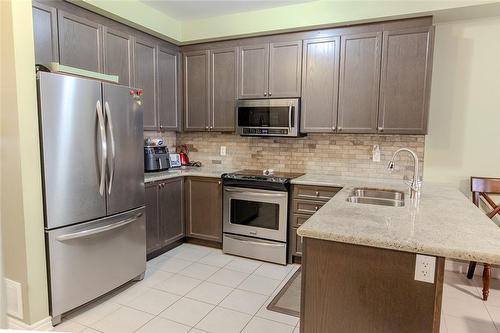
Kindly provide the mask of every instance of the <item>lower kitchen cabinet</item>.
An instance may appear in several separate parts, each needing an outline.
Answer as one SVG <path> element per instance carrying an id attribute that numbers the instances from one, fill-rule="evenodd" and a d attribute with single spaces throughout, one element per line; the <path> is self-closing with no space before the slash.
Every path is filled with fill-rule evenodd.
<path id="1" fill-rule="evenodd" d="M 222 241 L 222 189 L 221 180 L 217 178 L 193 177 L 189 177 L 185 179 L 186 227 L 186 236 L 193 238 L 221 243 Z"/>
<path id="2" fill-rule="evenodd" d="M 146 217 L 146 234 L 147 252 L 148 254 L 171 244 L 183 238 L 184 234 L 183 210 L 184 188 L 182 178 L 175 178 L 157 182 L 149 183 L 145 185 Z"/>

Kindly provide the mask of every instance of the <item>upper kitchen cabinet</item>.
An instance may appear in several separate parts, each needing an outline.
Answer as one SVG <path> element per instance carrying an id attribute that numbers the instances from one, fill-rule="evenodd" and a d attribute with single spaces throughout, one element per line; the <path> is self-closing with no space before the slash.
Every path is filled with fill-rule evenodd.
<path id="1" fill-rule="evenodd" d="M 268 89 L 269 52 L 269 44 L 264 44 L 260 45 L 240 46 L 239 85 L 239 89 L 238 98 L 262 98 L 267 97 Z"/>
<path id="2" fill-rule="evenodd" d="M 224 48 L 210 51 L 210 85 L 211 89 L 210 94 L 210 130 L 217 131 L 235 131 L 235 109 L 237 97 L 237 63 L 238 55 L 237 48 Z"/>
<path id="3" fill-rule="evenodd" d="M 46 64 L 52 62 L 59 62 L 57 27 L 57 10 L 53 8 L 37 2 L 33 1 L 32 6 L 33 26 L 35 53 L 35 64 Z"/>
<path id="4" fill-rule="evenodd" d="M 58 24 L 59 46 L 59 56 L 61 64 L 97 72 L 102 72 L 102 43 L 101 39 L 102 33 L 102 26 L 89 20 L 58 10 Z"/>
<path id="5" fill-rule="evenodd" d="M 284 42 L 255 45 L 240 46 L 239 85 L 238 98 L 263 98 L 286 97 L 300 97 L 300 81 L 301 74 L 300 70 L 302 63 L 302 41 L 295 41 L 291 42 Z"/>
<path id="6" fill-rule="evenodd" d="M 338 105 L 338 118 L 337 131 L 344 133 L 377 133 L 377 127 L 378 106 L 379 98 L 380 64 L 381 54 L 382 32 L 371 32 L 342 36 L 341 39 L 340 74 Z"/>
<path id="7" fill-rule="evenodd" d="M 125 33 L 111 29 L 107 27 L 103 27 L 103 43 L 104 65 L 104 73 L 108 74 L 117 75 L 119 76 L 119 83 L 123 85 L 132 86 L 134 81 L 133 78 L 133 52 L 134 44 L 133 37 Z"/>
<path id="8" fill-rule="evenodd" d="M 339 71 L 340 37 L 331 37 L 327 38 L 304 40 L 302 75 L 301 124 L 301 132 L 305 133 L 312 132 L 335 132 L 337 123 L 337 99 L 338 93 Z"/>
<path id="9" fill-rule="evenodd" d="M 144 114 L 143 116 L 144 130 L 157 130 L 158 119 L 157 111 L 157 71 L 156 67 L 157 63 L 157 49 L 155 44 L 145 41 L 136 39 L 134 45 L 134 73 L 135 81 L 134 86 L 143 90 L 143 94 L 142 98 Z"/>
<path id="10" fill-rule="evenodd" d="M 188 52 L 184 53 L 184 106 L 185 114 L 184 129 L 188 131 L 202 131 L 209 130 L 209 119 L 210 105 L 209 101 L 210 89 L 210 78 L 209 71 L 210 65 L 209 63 L 210 55 L 208 50 Z"/>
<path id="11" fill-rule="evenodd" d="M 301 76 L 302 54 L 302 41 L 289 42 L 271 43 L 269 49 L 270 54 L 269 71 L 268 96 L 273 98 L 288 97 L 300 97 L 301 93 Z"/>
<path id="12" fill-rule="evenodd" d="M 180 103 L 179 74 L 181 70 L 180 59 L 180 52 L 159 46 L 158 51 L 158 110 L 159 128 L 161 131 L 165 130 L 176 131 L 180 129 Z"/>
<path id="13" fill-rule="evenodd" d="M 415 134 L 426 134 L 431 80 L 433 37 L 434 27 L 421 27 L 402 30 L 384 31 L 383 36 L 382 61 L 380 89 L 380 98 L 378 124 L 378 131 L 384 133 Z"/>

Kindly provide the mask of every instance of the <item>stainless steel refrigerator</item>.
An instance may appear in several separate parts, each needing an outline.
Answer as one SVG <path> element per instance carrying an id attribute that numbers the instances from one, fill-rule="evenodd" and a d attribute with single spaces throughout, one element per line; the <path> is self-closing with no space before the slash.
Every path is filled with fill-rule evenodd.
<path id="1" fill-rule="evenodd" d="M 50 307 L 53 324 L 59 323 L 62 314 L 88 302 L 135 278 L 142 278 L 146 265 L 143 152 L 143 110 L 137 89 L 90 79 L 45 72 L 37 72 L 37 79 L 40 131 L 42 154 L 42 172 L 44 199 L 45 229 L 49 279 Z"/>

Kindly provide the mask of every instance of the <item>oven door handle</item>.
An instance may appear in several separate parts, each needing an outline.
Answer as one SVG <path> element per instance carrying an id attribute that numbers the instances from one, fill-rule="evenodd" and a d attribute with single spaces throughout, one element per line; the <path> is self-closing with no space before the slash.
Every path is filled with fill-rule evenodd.
<path id="1" fill-rule="evenodd" d="M 255 245 L 262 245 L 272 247 L 283 247 L 283 244 L 272 243 L 260 241 L 256 241 L 250 240 L 240 237 L 225 234 L 225 237 L 233 239 L 238 241 Z"/>
<path id="2" fill-rule="evenodd" d="M 257 193 L 255 192 L 238 190 L 225 188 L 224 191 L 234 193 L 239 193 L 245 195 L 257 197 L 286 197 L 287 195 L 287 193 Z"/>

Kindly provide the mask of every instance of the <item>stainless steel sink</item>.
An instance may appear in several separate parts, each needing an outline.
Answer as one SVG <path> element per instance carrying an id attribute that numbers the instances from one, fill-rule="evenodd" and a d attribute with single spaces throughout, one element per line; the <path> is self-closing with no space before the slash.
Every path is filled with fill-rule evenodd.
<path id="1" fill-rule="evenodd" d="M 399 191 L 393 190 L 370 188 L 354 188 L 346 200 L 353 203 L 368 204 L 387 206 L 398 207 L 404 206 L 404 193 Z"/>

